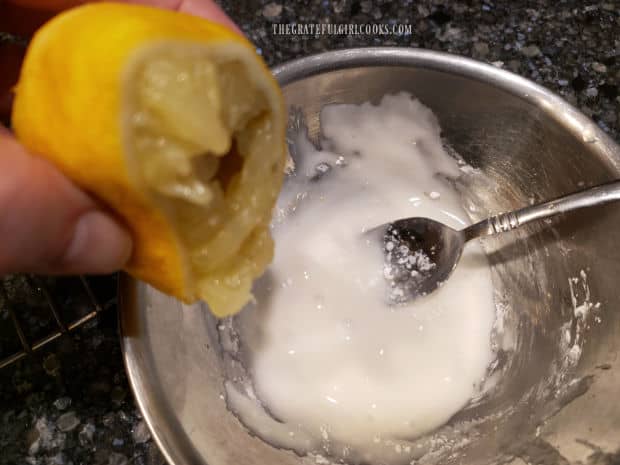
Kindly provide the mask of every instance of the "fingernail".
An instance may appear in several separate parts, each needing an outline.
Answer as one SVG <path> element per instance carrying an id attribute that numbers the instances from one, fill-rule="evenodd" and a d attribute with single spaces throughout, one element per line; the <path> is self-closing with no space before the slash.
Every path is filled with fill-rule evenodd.
<path id="1" fill-rule="evenodd" d="M 132 242 L 129 233 L 115 220 L 111 216 L 99 211 L 89 211 L 79 218 L 74 228 L 73 235 L 62 261 L 62 266 L 75 273 L 109 273 L 119 270 L 126 264 L 130 257 L 132 249 Z"/>

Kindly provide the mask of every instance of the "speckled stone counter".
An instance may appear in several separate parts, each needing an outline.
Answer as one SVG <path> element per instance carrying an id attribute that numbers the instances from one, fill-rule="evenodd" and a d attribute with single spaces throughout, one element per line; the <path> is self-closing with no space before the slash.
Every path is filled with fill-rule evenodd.
<path id="1" fill-rule="evenodd" d="M 309 54 L 337 48 L 367 46 L 392 46 L 419 47 L 450 52 L 488 62 L 531 79 L 561 95 L 579 108 L 620 143 L 620 3 L 616 0 L 603 2 L 502 0 L 488 1 L 473 0 L 458 2 L 435 0 L 391 2 L 380 0 L 292 0 L 287 2 L 221 1 L 223 7 L 241 27 L 271 66 Z M 124 371 L 118 340 L 114 276 L 92 279 L 93 289 L 105 310 L 98 319 L 32 357 L 0 370 L 0 464 L 77 465 L 165 464 L 164 460 L 151 438 L 132 397 Z M 42 310 L 43 291 L 23 277 L 9 277 L 0 285 L 0 355 L 5 355 L 16 347 L 8 307 L 12 308 L 34 334 L 43 332 L 53 316 Z M 325 22 L 363 24 L 411 24 L 411 35 L 331 35 L 309 36 L 277 35 L 273 33 L 273 24 Z M 72 293 L 76 283 L 68 278 L 45 281 L 57 292 L 58 307 L 68 306 L 86 312 L 87 301 Z"/>

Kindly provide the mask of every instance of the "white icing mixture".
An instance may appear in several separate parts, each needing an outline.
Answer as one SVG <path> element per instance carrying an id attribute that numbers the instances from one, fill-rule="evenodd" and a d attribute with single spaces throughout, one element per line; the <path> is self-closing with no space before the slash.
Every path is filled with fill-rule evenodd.
<path id="1" fill-rule="evenodd" d="M 468 223 L 457 194 L 445 179 L 460 175 L 458 162 L 446 154 L 441 143 L 439 125 L 430 110 L 406 94 L 385 97 L 379 105 L 331 105 L 322 110 L 323 151 L 316 150 L 301 133 L 295 145 L 300 155 L 294 176 L 289 179 L 282 196 L 274 230 L 276 241 L 276 258 L 262 284 L 269 289 L 257 295 L 257 304 L 237 317 L 236 325 L 247 355 L 247 363 L 256 396 L 278 424 L 251 407 L 252 403 L 229 384 L 229 403 L 246 425 L 267 440 L 303 452 L 314 452 L 371 461 L 383 461 L 387 444 L 400 455 L 410 451 L 399 442 L 426 433 L 442 425 L 475 395 L 492 359 L 490 336 L 495 314 L 489 265 L 477 243 L 469 244 L 454 274 L 440 290 L 405 306 L 391 307 L 387 303 L 381 242 L 364 237 L 363 231 L 394 219 L 411 216 L 427 216 L 459 229 Z"/>

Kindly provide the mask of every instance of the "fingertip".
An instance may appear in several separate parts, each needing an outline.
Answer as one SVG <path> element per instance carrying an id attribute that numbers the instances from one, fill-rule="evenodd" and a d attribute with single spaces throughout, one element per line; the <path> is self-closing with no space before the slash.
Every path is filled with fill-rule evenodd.
<path id="1" fill-rule="evenodd" d="M 126 3 L 138 4 L 172 10 L 200 17 L 223 25 L 231 29 L 239 34 L 243 35 L 242 31 L 222 9 L 218 4 L 211 0 L 125 0 Z"/>
<path id="2" fill-rule="evenodd" d="M 221 8 L 221 7 L 211 0 L 183 0 L 178 8 L 178 11 L 201 17 L 218 23 L 231 29 L 241 35 L 244 35 L 242 31 Z"/>

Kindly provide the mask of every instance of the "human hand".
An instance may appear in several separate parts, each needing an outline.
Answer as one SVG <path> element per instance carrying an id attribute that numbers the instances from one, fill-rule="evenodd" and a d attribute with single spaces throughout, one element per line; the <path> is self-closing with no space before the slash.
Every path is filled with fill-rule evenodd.
<path id="1" fill-rule="evenodd" d="M 130 257 L 132 246 L 130 234 L 113 214 L 65 177 L 50 163 L 29 153 L 19 144 L 8 130 L 0 126 L 0 239 L 0 275 L 15 272 L 32 272 L 48 274 L 108 273 L 123 267 Z M 0 31 L 26 36 L 60 10 L 84 2 L 77 0 L 56 0 L 44 2 L 40 0 L 0 0 Z M 20 63 L 26 48 L 19 45 L 0 42 L 0 121 L 7 120 L 11 105 L 10 89 L 17 81 Z M 218 6 L 210 0 L 135 0 L 127 2 L 146 4 L 202 16 L 240 31 Z"/>

